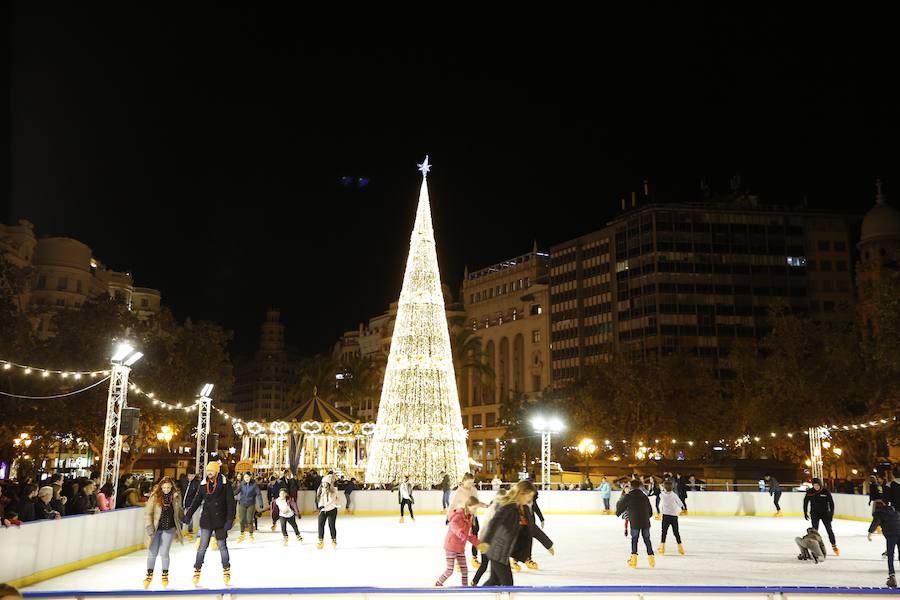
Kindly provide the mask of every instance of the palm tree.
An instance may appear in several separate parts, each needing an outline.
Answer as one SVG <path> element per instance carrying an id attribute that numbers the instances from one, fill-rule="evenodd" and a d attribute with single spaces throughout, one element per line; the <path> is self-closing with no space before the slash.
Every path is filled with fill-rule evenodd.
<path id="1" fill-rule="evenodd" d="M 456 317 L 451 319 L 449 325 L 451 350 L 455 373 L 457 380 L 457 388 L 461 389 L 463 373 L 471 374 L 478 381 L 488 384 L 492 383 L 495 376 L 493 368 L 487 362 L 481 339 L 471 327 L 467 325 L 464 317 Z"/>
<path id="2" fill-rule="evenodd" d="M 300 374 L 299 383 L 293 386 L 289 392 L 289 396 L 295 402 L 305 400 L 315 395 L 327 401 L 332 401 L 337 393 L 337 381 L 336 376 L 339 371 L 339 362 L 331 356 L 321 354 L 303 360 L 300 366 Z"/>
<path id="3" fill-rule="evenodd" d="M 351 408 L 351 414 L 366 411 L 369 418 L 375 418 L 371 412 L 375 407 L 382 388 L 386 363 L 386 358 L 382 353 L 363 356 L 352 356 L 341 365 L 341 369 L 343 376 L 338 387 L 338 395 L 347 401 Z"/>

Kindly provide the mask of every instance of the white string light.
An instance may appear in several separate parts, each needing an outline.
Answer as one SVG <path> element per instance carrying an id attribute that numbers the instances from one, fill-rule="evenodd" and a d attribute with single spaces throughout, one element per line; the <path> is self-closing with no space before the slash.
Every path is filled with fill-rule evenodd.
<path id="1" fill-rule="evenodd" d="M 25 375 L 37 374 L 43 377 L 48 377 L 51 375 L 58 375 L 64 379 L 71 377 L 79 381 L 82 377 L 90 377 L 94 378 L 109 375 L 109 370 L 79 371 L 55 369 L 39 367 L 19 363 L 12 361 L 0 359 L 0 371 L 4 372 L 17 371 Z"/>

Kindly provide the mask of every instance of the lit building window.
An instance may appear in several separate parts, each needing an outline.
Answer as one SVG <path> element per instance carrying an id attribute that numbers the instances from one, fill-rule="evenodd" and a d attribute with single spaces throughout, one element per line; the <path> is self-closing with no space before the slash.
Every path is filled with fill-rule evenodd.
<path id="1" fill-rule="evenodd" d="M 786 260 L 788 265 L 794 267 L 803 267 L 807 265 L 807 261 L 805 257 L 801 256 L 788 256 Z"/>

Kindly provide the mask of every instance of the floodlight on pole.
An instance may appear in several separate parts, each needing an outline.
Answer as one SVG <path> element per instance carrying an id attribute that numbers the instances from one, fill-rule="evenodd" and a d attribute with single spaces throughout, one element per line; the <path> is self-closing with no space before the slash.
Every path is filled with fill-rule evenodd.
<path id="1" fill-rule="evenodd" d="M 535 415 L 531 420 L 531 424 L 535 432 L 540 433 L 542 441 L 541 464 L 541 485 L 542 489 L 549 489 L 550 481 L 551 439 L 552 434 L 561 432 L 564 428 L 564 424 L 559 417 L 553 416 L 548 419 L 541 415 Z"/>
<path id="2" fill-rule="evenodd" d="M 208 457 L 208 439 L 210 431 L 210 426 L 211 400 L 210 395 L 214 387 L 212 383 L 207 383 L 202 386 L 197 403 L 198 403 L 197 438 L 195 464 L 195 473 L 201 474 L 204 473 Z"/>
<path id="3" fill-rule="evenodd" d="M 115 505 L 121 454 L 120 426 L 122 409 L 126 407 L 126 398 L 128 387 L 128 379 L 131 368 L 144 354 L 136 351 L 130 344 L 123 342 L 118 344 L 111 357 L 111 366 L 103 447 L 101 467 L 101 486 L 107 483 L 112 483 L 111 504 Z"/>

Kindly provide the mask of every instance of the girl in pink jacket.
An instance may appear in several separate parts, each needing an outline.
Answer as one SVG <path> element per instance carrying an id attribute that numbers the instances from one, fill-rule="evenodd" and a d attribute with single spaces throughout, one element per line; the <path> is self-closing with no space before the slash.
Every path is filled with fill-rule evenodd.
<path id="1" fill-rule="evenodd" d="M 443 586 L 444 582 L 452 575 L 454 568 L 454 560 L 459 567 L 463 586 L 468 588 L 468 574 L 465 555 L 465 545 L 467 541 L 483 552 L 487 551 L 488 545 L 479 542 L 478 538 L 471 531 L 475 512 L 481 503 L 476 497 L 470 497 L 463 508 L 454 508 L 448 515 L 449 527 L 444 544 L 446 560 L 446 571 L 437 579 L 435 586 Z"/>

